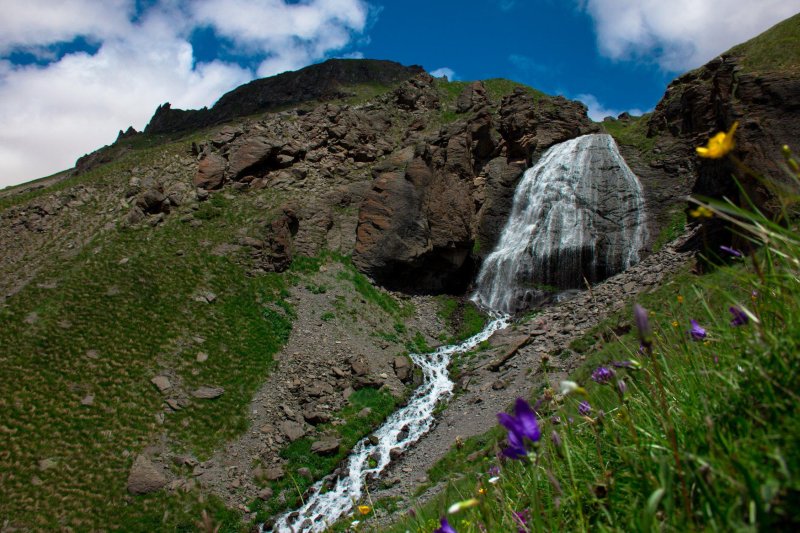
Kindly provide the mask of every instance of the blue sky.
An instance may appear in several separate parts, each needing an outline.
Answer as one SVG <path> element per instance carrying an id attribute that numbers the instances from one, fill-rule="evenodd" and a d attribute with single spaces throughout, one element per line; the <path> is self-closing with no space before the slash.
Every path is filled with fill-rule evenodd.
<path id="1" fill-rule="evenodd" d="M 132 125 L 141 131 L 158 105 L 169 100 L 174 107 L 193 108 L 212 105 L 222 94 L 252 79 L 302 67 L 332 57 L 362 57 L 394 60 L 406 64 L 419 64 L 432 72 L 463 80 L 503 77 L 526 83 L 543 91 L 585 101 L 594 119 L 624 111 L 647 112 L 658 102 L 670 80 L 800 10 L 800 0 L 449 0 L 64 0 L 0 0 L 0 124 L 0 187 L 33 179 L 73 166 L 76 158 L 114 140 L 118 130 Z"/>

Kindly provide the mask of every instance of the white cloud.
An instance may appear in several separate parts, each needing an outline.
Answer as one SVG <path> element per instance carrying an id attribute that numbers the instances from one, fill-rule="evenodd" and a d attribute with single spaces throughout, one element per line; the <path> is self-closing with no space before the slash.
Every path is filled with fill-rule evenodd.
<path id="1" fill-rule="evenodd" d="M 454 70 L 448 67 L 442 67 L 434 70 L 430 72 L 430 75 L 437 78 L 443 77 L 447 77 L 448 81 L 453 81 L 458 79 L 457 75 Z"/>
<path id="2" fill-rule="evenodd" d="M 609 116 L 616 117 L 624 111 L 621 110 L 609 108 L 599 102 L 597 98 L 591 94 L 579 94 L 574 97 L 583 103 L 587 106 L 589 117 L 594 121 L 598 122 Z M 628 113 L 634 116 L 639 116 L 644 113 L 639 109 L 634 109 L 627 110 Z"/>
<path id="3" fill-rule="evenodd" d="M 231 38 L 240 53 L 259 53 L 266 58 L 257 72 L 260 76 L 305 66 L 348 44 L 352 33 L 364 28 L 366 9 L 360 0 L 316 0 L 299 4 L 285 4 L 281 1 L 253 2 L 245 0 L 202 1 L 185 4 L 183 0 L 162 0 L 143 14 L 141 20 L 133 21 L 132 0 L 62 0 L 55 11 L 64 18 L 60 25 L 55 15 L 38 18 L 48 0 L 0 0 L 0 9 L 5 15 L 0 21 L 0 127 L 0 187 L 43 176 L 72 166 L 78 157 L 114 140 L 119 129 L 132 125 L 141 131 L 158 105 L 167 101 L 180 108 L 210 107 L 221 94 L 254 78 L 255 73 L 234 63 L 216 61 L 196 64 L 194 51 L 187 37 L 198 25 L 210 25 L 223 36 L 241 31 L 238 39 Z M 47 65 L 15 66 L 1 56 L 8 51 L 70 41 L 79 35 L 96 40 L 100 47 L 94 55 L 73 52 Z M 193 19 L 186 10 L 186 5 L 208 9 L 218 6 L 218 18 Z M 222 21 L 224 10 L 234 8 L 236 23 Z M 271 18 L 263 19 L 263 6 L 272 6 Z"/>
<path id="4" fill-rule="evenodd" d="M 594 20 L 600 52 L 610 58 L 620 60 L 630 59 L 656 61 L 664 70 L 678 72 L 700 66 L 731 47 L 755 36 L 782 20 L 800 11 L 800 0 L 671 0 L 667 2 L 663 0 L 579 0 L 579 4 Z"/>
<path id="5" fill-rule="evenodd" d="M 354 34 L 363 31 L 367 23 L 369 12 L 367 4 L 361 0 L 312 0 L 297 4 L 288 4 L 281 0 L 197 0 L 191 4 L 192 14 L 198 24 L 211 26 L 219 34 L 229 39 L 246 50 L 269 55 L 258 68 L 258 76 L 266 76 L 302 67 L 324 56 L 327 52 L 340 49 L 349 43 Z"/>
<path id="6" fill-rule="evenodd" d="M 51 0 L 0 0 L 0 12 L 4 14 L 0 19 L 0 53 L 4 53 L 14 48 L 30 48 L 58 42 L 69 41 L 78 35 L 93 39 L 102 39 L 113 36 L 126 29 L 134 9 L 134 0 L 128 0 L 60 0 L 56 2 Z"/>

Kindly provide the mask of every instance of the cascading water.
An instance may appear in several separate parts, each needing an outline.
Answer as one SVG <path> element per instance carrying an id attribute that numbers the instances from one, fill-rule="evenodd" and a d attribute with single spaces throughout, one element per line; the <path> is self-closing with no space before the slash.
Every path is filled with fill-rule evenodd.
<path id="1" fill-rule="evenodd" d="M 498 315 L 481 332 L 460 344 L 442 347 L 429 354 L 411 354 L 412 360 L 423 370 L 424 380 L 406 406 L 392 414 L 374 434 L 373 440 L 364 439 L 357 443 L 349 458 L 345 476 L 338 478 L 333 488 L 323 493 L 323 480 L 315 484 L 311 495 L 300 508 L 279 518 L 273 529 L 278 532 L 315 532 L 323 530 L 349 512 L 362 496 L 365 483 L 370 476 L 378 476 L 390 462 L 392 450 L 403 451 L 430 429 L 436 404 L 451 394 L 453 387 L 447 369 L 452 355 L 470 350 L 510 323 L 507 313 L 516 311 L 524 300 L 536 292 L 530 281 L 566 287 L 578 286 L 584 276 L 591 281 L 628 267 L 638 261 L 638 252 L 646 238 L 644 223 L 644 204 L 641 186 L 620 155 L 612 138 L 607 135 L 587 135 L 555 146 L 548 150 L 537 164 L 526 172 L 516 191 L 511 215 L 495 251 L 486 259 L 477 281 L 478 290 L 473 299 Z"/>
<path id="2" fill-rule="evenodd" d="M 424 377 L 423 385 L 416 390 L 406 406 L 393 413 L 373 435 L 377 438 L 377 444 L 372 444 L 366 437 L 356 444 L 347 462 L 347 476 L 339 478 L 331 490 L 321 493 L 322 481 L 315 483 L 312 494 L 302 507 L 291 513 L 283 515 L 275 524 L 274 531 L 299 533 L 323 531 L 351 509 L 354 502 L 361 498 L 367 477 L 379 475 L 391 461 L 391 450 L 402 451 L 411 445 L 430 429 L 433 421 L 433 412 L 438 402 L 452 393 L 453 383 L 449 378 L 447 368 L 452 355 L 470 350 L 488 338 L 496 331 L 508 326 L 508 318 L 500 317 L 493 320 L 478 334 L 457 345 L 443 346 L 429 354 L 411 354 L 412 361 L 422 369 Z M 376 466 L 369 466 L 370 459 L 377 460 Z M 402 431 L 407 431 L 406 435 L 399 439 Z"/>
<path id="3" fill-rule="evenodd" d="M 640 182 L 624 161 L 612 137 L 605 134 L 591 134 L 555 145 L 546 151 L 535 165 L 526 171 L 516 190 L 511 214 L 494 251 L 485 259 L 477 279 L 477 291 L 473 299 L 482 306 L 499 312 L 512 313 L 528 307 L 549 294 L 562 290 L 582 287 L 587 282 L 594 282 L 626 269 L 639 260 L 639 252 L 647 237 L 643 192 Z"/>

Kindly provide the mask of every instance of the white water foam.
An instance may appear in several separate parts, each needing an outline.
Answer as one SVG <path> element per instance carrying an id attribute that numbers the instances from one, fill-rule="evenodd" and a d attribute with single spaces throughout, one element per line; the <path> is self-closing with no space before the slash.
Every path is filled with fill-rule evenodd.
<path id="1" fill-rule="evenodd" d="M 412 361 L 423 370 L 424 382 L 413 394 L 407 405 L 392 414 L 374 434 L 379 443 L 373 445 L 366 437 L 356 444 L 347 463 L 347 476 L 338 478 L 332 490 L 322 493 L 323 480 L 313 486 L 313 494 L 302 507 L 279 518 L 274 527 L 275 532 L 305 533 L 322 531 L 349 512 L 360 499 L 368 476 L 378 476 L 390 462 L 392 450 L 403 451 L 414 443 L 431 428 L 434 418 L 433 413 L 438 402 L 452 395 L 453 383 L 449 378 L 448 367 L 452 355 L 468 351 L 487 339 L 496 331 L 509 325 L 509 318 L 504 316 L 492 320 L 481 332 L 459 344 L 444 346 L 428 354 L 411 354 Z M 370 458 L 377 459 L 377 464 L 371 468 L 369 464 Z M 408 431 L 400 440 L 400 433 Z"/>

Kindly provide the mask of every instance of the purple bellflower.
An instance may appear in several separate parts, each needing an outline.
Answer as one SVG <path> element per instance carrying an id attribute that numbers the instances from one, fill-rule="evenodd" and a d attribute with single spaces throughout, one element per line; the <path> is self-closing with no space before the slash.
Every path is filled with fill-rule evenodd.
<path id="1" fill-rule="evenodd" d="M 742 257 L 742 253 L 740 251 L 728 246 L 721 245 L 719 249 L 734 257 Z"/>
<path id="2" fill-rule="evenodd" d="M 497 416 L 500 424 L 508 430 L 508 439 L 509 447 L 503 450 L 504 455 L 512 459 L 520 459 L 527 456 L 527 452 L 528 442 L 536 442 L 540 440 L 541 436 L 541 431 L 537 422 L 535 414 L 528 402 L 521 398 L 517 398 L 515 405 L 515 415 L 499 412 Z"/>
<path id="3" fill-rule="evenodd" d="M 729 310 L 733 317 L 730 323 L 733 327 L 745 325 L 750 321 L 747 315 L 741 308 L 734 306 L 730 306 Z"/>
<path id="4" fill-rule="evenodd" d="M 592 373 L 591 378 L 594 381 L 600 384 L 607 384 L 614 377 L 615 373 L 612 369 L 602 366 L 600 366 Z"/>
<path id="5" fill-rule="evenodd" d="M 446 518 L 441 518 L 440 527 L 436 529 L 433 533 L 457 533 L 455 529 L 450 525 Z"/>
<path id="6" fill-rule="evenodd" d="M 588 416 L 591 412 L 592 408 L 589 402 L 585 400 L 584 400 L 579 403 L 578 407 L 578 411 L 580 415 L 584 416 Z"/>
<path id="7" fill-rule="evenodd" d="M 692 319 L 690 322 L 692 327 L 689 331 L 690 336 L 695 340 L 702 340 L 706 338 L 707 334 L 706 330 L 700 326 L 696 320 Z"/>
<path id="8" fill-rule="evenodd" d="M 652 329 L 649 323 L 648 312 L 638 303 L 634 305 L 634 319 L 639 335 L 641 346 L 648 348 L 652 345 Z"/>

